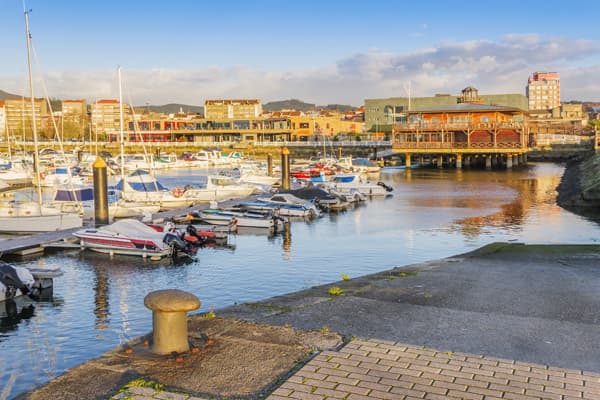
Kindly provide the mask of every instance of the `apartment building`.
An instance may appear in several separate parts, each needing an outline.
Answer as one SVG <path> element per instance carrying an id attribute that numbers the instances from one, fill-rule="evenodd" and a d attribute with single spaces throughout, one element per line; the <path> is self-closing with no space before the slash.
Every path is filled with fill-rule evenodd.
<path id="1" fill-rule="evenodd" d="M 0 101 L 0 138 L 4 138 L 6 135 L 6 112 L 5 103 L 4 101 Z"/>
<path id="2" fill-rule="evenodd" d="M 561 105 L 560 94 L 560 77 L 558 72 L 534 72 L 529 78 L 526 90 L 526 94 L 528 98 L 529 106 L 529 110 L 551 110 Z"/>
<path id="3" fill-rule="evenodd" d="M 91 130 L 102 135 L 106 135 L 116 133 L 120 131 L 120 109 L 118 100 L 106 99 L 102 100 L 99 100 L 91 104 Z M 127 127 L 131 118 L 130 106 L 126 104 L 123 104 L 123 120 L 124 127 Z"/>
<path id="4" fill-rule="evenodd" d="M 226 119 L 249 118 L 259 118 L 262 114 L 262 105 L 259 99 L 245 99 L 239 100 L 228 99 L 224 100 L 206 100 L 204 107 L 205 119 Z"/>
<path id="5" fill-rule="evenodd" d="M 16 139 L 33 140 L 33 132 L 31 98 L 19 98 L 17 99 L 8 99 L 4 101 L 6 123 L 5 125 L 8 130 L 9 134 L 14 135 Z M 51 129 L 50 116 L 46 100 L 42 98 L 34 98 L 34 107 L 36 126 L 40 138 L 49 137 Z"/>

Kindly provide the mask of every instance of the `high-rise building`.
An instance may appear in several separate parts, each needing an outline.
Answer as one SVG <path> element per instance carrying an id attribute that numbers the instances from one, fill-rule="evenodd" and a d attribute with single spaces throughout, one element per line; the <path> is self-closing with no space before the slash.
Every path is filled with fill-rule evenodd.
<path id="1" fill-rule="evenodd" d="M 6 110 L 4 101 L 0 101 L 0 138 L 4 138 L 6 134 Z"/>
<path id="2" fill-rule="evenodd" d="M 560 106 L 561 102 L 560 97 L 560 80 L 559 73 L 555 72 L 534 72 L 532 76 L 529 77 L 526 91 L 529 103 L 529 110 L 550 110 Z"/>
<path id="3" fill-rule="evenodd" d="M 115 133 L 120 131 L 120 120 L 119 101 L 110 99 L 108 100 L 99 100 L 93 103 L 91 109 L 91 118 L 92 130 L 101 134 L 108 134 Z M 126 130 L 130 118 L 130 108 L 127 104 L 123 104 L 123 116 L 124 120 L 123 123 Z"/>
<path id="4" fill-rule="evenodd" d="M 246 100 L 206 100 L 205 103 L 204 110 L 205 118 L 210 119 L 224 119 L 247 118 L 257 118 L 261 116 L 262 112 L 262 105 L 260 99 L 248 99 Z"/>
<path id="5" fill-rule="evenodd" d="M 33 140 L 31 98 L 15 98 L 5 100 L 5 108 L 6 126 L 10 135 L 14 135 L 18 139 Z M 41 135 L 50 134 L 50 115 L 46 100 L 42 98 L 34 98 L 34 109 L 37 133 Z"/>

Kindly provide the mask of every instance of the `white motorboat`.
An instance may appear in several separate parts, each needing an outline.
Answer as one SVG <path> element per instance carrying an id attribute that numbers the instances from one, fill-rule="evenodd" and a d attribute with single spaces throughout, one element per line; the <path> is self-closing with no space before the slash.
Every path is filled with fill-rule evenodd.
<path id="1" fill-rule="evenodd" d="M 82 217 L 76 213 L 63 212 L 58 208 L 48 205 L 41 205 L 36 202 L 11 202 L 0 206 L 0 233 L 26 234 L 55 231 L 74 228 L 82 226 Z"/>
<path id="2" fill-rule="evenodd" d="M 251 212 L 240 210 L 206 209 L 197 212 L 191 216 L 197 216 L 200 220 L 217 225 L 227 225 L 234 224 L 240 228 L 254 228 L 279 230 L 283 229 L 283 219 L 271 213 L 266 214 L 262 213 Z"/>
<path id="3" fill-rule="evenodd" d="M 272 211 L 281 216 L 300 217 L 315 217 L 321 214 L 312 201 L 301 199 L 288 193 L 278 193 L 268 198 L 259 198 L 255 201 L 251 202 L 244 202 L 240 203 L 240 206 L 252 211 Z"/>
<path id="4" fill-rule="evenodd" d="M 172 191 L 166 188 L 147 171 L 143 170 L 136 170 L 121 180 L 114 188 L 121 191 L 121 196 L 125 201 L 137 202 L 152 205 L 158 205 L 162 209 L 171 209 L 192 206 L 193 200 L 185 196 L 183 188 L 174 188 Z"/>
<path id="5" fill-rule="evenodd" d="M 163 257 L 176 255 L 177 253 L 192 254 L 195 250 L 190 244 L 181 238 L 179 234 L 168 229 L 160 232 L 136 219 L 122 219 L 104 227 L 83 229 L 72 234 L 79 239 L 81 248 L 109 254 L 131 255 L 159 259 Z"/>
<path id="6" fill-rule="evenodd" d="M 206 184 L 204 187 L 197 188 L 189 185 L 185 187 L 184 197 L 195 202 L 204 203 L 215 201 L 222 201 L 250 196 L 252 194 L 258 189 L 255 185 L 238 182 L 231 177 L 222 175 L 217 176 L 208 176 Z"/>
<path id="7" fill-rule="evenodd" d="M 84 219 L 90 219 L 94 217 L 94 200 L 93 187 L 88 185 L 64 185 L 56 189 L 53 205 L 64 212 L 71 213 L 78 213 L 82 215 Z M 112 218 L 131 218 L 159 212 L 160 205 L 149 204 L 141 202 L 128 201 L 123 199 L 111 199 L 109 195 L 109 216 Z"/>
<path id="8" fill-rule="evenodd" d="M 44 289 L 52 288 L 53 284 L 53 279 L 63 275 L 61 269 L 32 269 L 15 266 L 0 260 L 0 302 L 13 299 L 20 296 L 29 296 L 30 298 L 37 299 Z"/>
<path id="9" fill-rule="evenodd" d="M 343 194 L 348 194 L 355 190 L 369 196 L 386 196 L 390 195 L 393 188 L 382 182 L 374 183 L 364 179 L 362 175 L 357 173 L 352 174 L 338 174 L 332 177 L 330 181 L 320 183 L 320 186 L 327 188 L 332 188 Z"/>
<path id="10" fill-rule="evenodd" d="M 40 185 L 44 187 L 54 187 L 62 185 L 81 185 L 85 183 L 86 179 L 81 176 L 75 175 L 69 172 L 68 168 L 60 167 L 42 174 L 40 174 Z"/>

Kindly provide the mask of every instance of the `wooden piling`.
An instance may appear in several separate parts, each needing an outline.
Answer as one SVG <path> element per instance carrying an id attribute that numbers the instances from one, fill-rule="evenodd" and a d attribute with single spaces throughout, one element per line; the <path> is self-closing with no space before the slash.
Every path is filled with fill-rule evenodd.
<path id="1" fill-rule="evenodd" d="M 281 186 L 283 190 L 288 191 L 290 190 L 290 168 L 289 151 L 287 147 L 283 147 L 281 153 L 281 160 L 282 180 L 282 184 Z"/>
<path id="2" fill-rule="evenodd" d="M 273 175 L 273 158 L 271 153 L 270 152 L 267 156 L 267 166 L 268 176 L 272 177 Z"/>
<path id="3" fill-rule="evenodd" d="M 101 157 L 98 157 L 93 165 L 93 177 L 94 197 L 95 225 L 96 227 L 109 224 L 108 198 L 107 169 L 107 165 Z"/>

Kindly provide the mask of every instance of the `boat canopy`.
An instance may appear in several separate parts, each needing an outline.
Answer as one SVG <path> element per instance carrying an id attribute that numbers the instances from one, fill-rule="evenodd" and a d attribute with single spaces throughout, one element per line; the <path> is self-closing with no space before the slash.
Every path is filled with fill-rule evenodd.
<path id="1" fill-rule="evenodd" d="M 141 170 L 137 170 L 128 175 L 127 179 L 127 183 L 133 190 L 143 192 L 169 191 L 168 189 L 150 175 L 148 171 Z M 120 180 L 115 187 L 117 189 L 123 191 L 124 189 L 123 180 Z"/>
<path id="2" fill-rule="evenodd" d="M 80 188 L 61 188 L 57 190 L 55 197 L 55 201 L 90 201 L 94 199 L 93 191 L 93 187 L 82 187 Z"/>
<path id="3" fill-rule="evenodd" d="M 143 239 L 144 238 L 162 239 L 163 234 L 155 230 L 149 226 L 136 219 L 122 219 L 101 228 L 102 230 L 116 233 L 123 237 Z"/>

